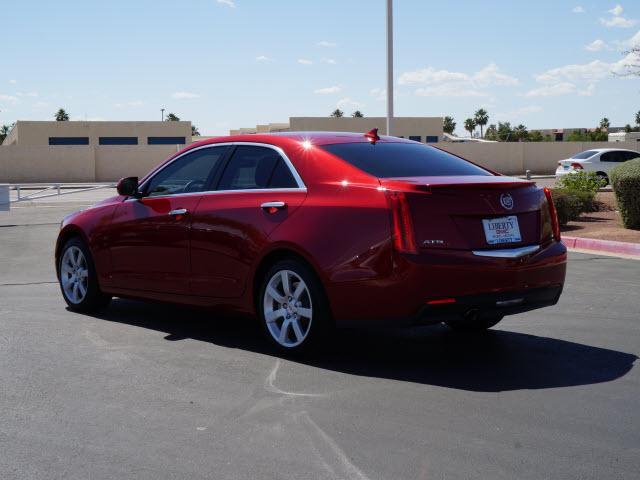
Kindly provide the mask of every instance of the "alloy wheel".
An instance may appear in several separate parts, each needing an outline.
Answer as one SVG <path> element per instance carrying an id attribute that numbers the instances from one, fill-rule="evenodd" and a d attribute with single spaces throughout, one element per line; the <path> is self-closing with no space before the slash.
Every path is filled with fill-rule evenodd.
<path id="1" fill-rule="evenodd" d="M 268 331 L 276 342 L 283 347 L 290 348 L 298 346 L 303 342 L 310 332 L 313 314 L 313 310 L 310 292 L 308 287 L 302 278 L 292 270 L 282 270 L 275 273 L 269 281 L 265 290 L 263 302 L 263 308 L 264 318 Z"/>
<path id="2" fill-rule="evenodd" d="M 81 249 L 76 246 L 70 246 L 65 252 L 61 260 L 60 267 L 60 279 L 65 297 L 73 304 L 79 304 L 85 299 L 88 290 L 89 276 L 87 260 Z"/>

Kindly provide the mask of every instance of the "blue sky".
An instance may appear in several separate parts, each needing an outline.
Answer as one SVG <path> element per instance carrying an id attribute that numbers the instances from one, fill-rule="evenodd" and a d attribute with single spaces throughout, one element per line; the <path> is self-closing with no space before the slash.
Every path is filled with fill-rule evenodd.
<path id="1" fill-rule="evenodd" d="M 4 1 L 0 23 L 4 49 L 0 63 L 0 124 L 20 119 L 51 119 L 56 108 L 65 107 L 73 119 L 134 120 L 159 120 L 162 107 L 197 125 L 202 134 L 226 134 L 230 128 L 287 120 L 289 116 L 325 116 L 338 106 L 348 114 L 357 109 L 370 116 L 385 114 L 385 0 L 298 1 L 288 0 L 112 0 Z M 624 71 L 625 50 L 640 43 L 640 2 L 540 0 L 536 2 L 492 1 L 439 2 L 416 0 L 395 0 L 396 116 L 455 116 L 458 133 L 464 133 L 461 123 L 479 107 L 489 110 L 490 124 L 502 120 L 525 124 L 530 128 L 593 127 L 606 115 L 615 126 L 633 122 L 634 113 L 640 109 L 640 77 L 622 79 L 610 73 Z"/>

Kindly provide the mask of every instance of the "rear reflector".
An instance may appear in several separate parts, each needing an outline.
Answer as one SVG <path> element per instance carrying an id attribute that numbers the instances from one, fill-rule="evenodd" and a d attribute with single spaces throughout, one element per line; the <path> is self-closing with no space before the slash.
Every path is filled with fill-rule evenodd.
<path id="1" fill-rule="evenodd" d="M 430 305 L 451 304 L 456 302 L 455 298 L 446 298 L 442 299 L 432 300 L 425 302 L 429 305 Z"/>
<path id="2" fill-rule="evenodd" d="M 392 214 L 392 226 L 393 244 L 395 249 L 400 252 L 407 253 L 417 253 L 417 251 L 411 215 L 407 199 L 403 192 L 387 191 L 387 196 Z"/>
<path id="3" fill-rule="evenodd" d="M 553 200 L 550 188 L 544 188 L 544 192 L 546 197 L 549 211 L 552 228 L 553 237 L 556 241 L 560 241 L 561 237 L 560 226 L 556 209 Z"/>

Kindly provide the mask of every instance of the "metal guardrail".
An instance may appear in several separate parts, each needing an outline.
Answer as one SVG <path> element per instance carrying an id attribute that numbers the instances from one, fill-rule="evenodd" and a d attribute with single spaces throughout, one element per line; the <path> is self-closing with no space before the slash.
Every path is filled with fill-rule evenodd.
<path id="1" fill-rule="evenodd" d="M 64 195 L 79 193 L 107 188 L 115 188 L 115 183 L 95 185 L 87 184 L 59 183 L 48 184 L 47 182 L 42 184 L 9 184 L 9 190 L 17 191 L 17 199 L 10 200 L 9 203 L 15 203 L 25 201 Z M 36 189 L 37 191 L 23 195 L 24 190 L 32 190 Z"/>

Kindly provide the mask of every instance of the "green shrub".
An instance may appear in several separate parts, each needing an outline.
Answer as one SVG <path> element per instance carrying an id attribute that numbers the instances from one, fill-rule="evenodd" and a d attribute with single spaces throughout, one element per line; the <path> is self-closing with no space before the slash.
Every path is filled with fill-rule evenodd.
<path id="1" fill-rule="evenodd" d="M 562 189 L 572 190 L 580 192 L 588 192 L 594 195 L 603 185 L 602 179 L 594 172 L 589 172 L 579 171 L 579 172 L 566 175 L 562 177 L 558 180 L 558 186 Z"/>
<path id="2" fill-rule="evenodd" d="M 627 228 L 640 230 L 640 157 L 623 163 L 613 169 L 610 175 L 612 185 L 621 215 L 623 224 Z"/>
<path id="3" fill-rule="evenodd" d="M 576 193 L 577 192 L 564 189 L 552 189 L 551 191 L 553 200 L 557 213 L 560 225 L 566 225 L 569 221 L 576 220 L 583 211 L 583 203 Z"/>

